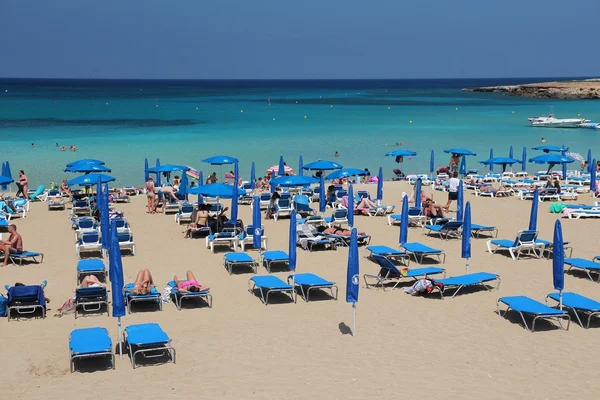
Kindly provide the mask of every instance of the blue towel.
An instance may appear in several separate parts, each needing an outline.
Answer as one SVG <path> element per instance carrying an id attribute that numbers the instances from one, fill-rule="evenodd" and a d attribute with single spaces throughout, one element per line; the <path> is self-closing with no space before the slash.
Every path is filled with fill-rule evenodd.
<path id="1" fill-rule="evenodd" d="M 8 299 L 9 305 L 16 301 L 24 302 L 29 303 L 33 303 L 37 302 L 41 306 L 45 308 L 46 304 L 43 290 L 40 285 L 28 285 L 24 286 L 14 286 L 9 288 L 8 293 Z"/>

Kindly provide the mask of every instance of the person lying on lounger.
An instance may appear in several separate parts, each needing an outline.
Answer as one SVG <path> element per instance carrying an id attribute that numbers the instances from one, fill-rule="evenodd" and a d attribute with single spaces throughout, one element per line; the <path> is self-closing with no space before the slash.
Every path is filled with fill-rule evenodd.
<path id="1" fill-rule="evenodd" d="M 434 203 L 431 199 L 427 198 L 425 202 L 423 203 L 424 205 L 424 215 L 430 218 L 445 218 L 444 209 L 444 207 L 440 205 Z"/>
<path id="2" fill-rule="evenodd" d="M 188 238 L 192 232 L 199 227 L 207 227 L 208 225 L 210 205 L 203 204 L 198 205 L 198 209 L 195 213 L 195 218 L 192 223 L 189 224 L 185 232 L 184 238 Z"/>
<path id="3" fill-rule="evenodd" d="M 333 235 L 344 236 L 348 237 L 351 236 L 351 230 L 338 227 L 333 227 L 319 226 L 321 227 L 317 227 L 317 231 L 320 233 Z M 368 235 L 367 233 L 363 232 L 358 232 L 358 236 Z"/>
<path id="4" fill-rule="evenodd" d="M 210 289 L 209 287 L 201 285 L 197 280 L 191 270 L 186 271 L 186 280 L 178 280 L 177 276 L 174 276 L 173 280 L 176 284 L 177 288 L 180 292 L 200 292 L 205 291 Z"/>
<path id="5" fill-rule="evenodd" d="M 378 205 L 374 202 L 365 197 L 366 198 L 362 198 L 360 202 L 354 206 L 354 209 L 361 212 L 361 213 L 366 215 L 368 214 L 368 210 L 374 208 L 378 208 Z"/>
<path id="6" fill-rule="evenodd" d="M 148 269 L 143 269 L 138 272 L 136 279 L 134 283 L 134 288 L 131 290 L 125 289 L 125 291 L 136 295 L 146 295 L 150 293 L 154 284 L 152 276 Z"/>
<path id="7" fill-rule="evenodd" d="M 83 278 L 79 287 L 81 288 L 94 287 L 101 287 L 105 286 L 100 281 L 95 275 L 88 275 Z"/>
<path id="8" fill-rule="evenodd" d="M 483 193 L 489 193 L 493 194 L 494 197 L 499 197 L 508 195 L 504 192 L 502 192 L 492 186 L 485 186 L 480 188 L 480 192 Z"/>
<path id="9" fill-rule="evenodd" d="M 40 285 L 42 289 L 43 292 L 44 290 L 47 285 L 47 281 L 45 279 Z M 13 286 L 13 287 L 22 286 L 26 286 L 26 285 L 20 282 L 16 282 Z M 47 297 L 46 297 L 44 293 L 44 296 L 46 303 L 50 303 L 50 299 Z M 9 285 L 5 285 L 5 289 L 8 291 L 10 288 L 10 286 Z"/>

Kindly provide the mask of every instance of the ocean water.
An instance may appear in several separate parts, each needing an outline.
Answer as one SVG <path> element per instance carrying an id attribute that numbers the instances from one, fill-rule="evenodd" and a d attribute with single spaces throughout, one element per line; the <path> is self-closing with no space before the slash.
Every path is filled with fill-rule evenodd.
<path id="1" fill-rule="evenodd" d="M 158 157 L 162 163 L 185 164 L 207 173 L 220 172 L 220 168 L 202 163 L 201 159 L 214 155 L 230 155 L 240 159 L 240 173 L 248 178 L 252 160 L 257 164 L 257 175 L 276 164 L 281 154 L 289 166 L 297 169 L 300 154 L 306 163 L 319 159 L 332 159 L 336 150 L 341 155 L 335 160 L 346 167 L 369 168 L 373 173 L 381 166 L 387 179 L 393 175 L 392 170 L 399 167 L 407 173 L 428 173 L 430 149 L 436 152 L 436 166 L 447 164 L 448 156 L 442 150 L 451 147 L 466 147 L 478 153 L 477 157 L 468 157 L 467 168 L 486 169 L 479 161 L 487 159 L 491 147 L 496 155 L 508 155 L 509 147 L 513 144 L 516 158 L 520 158 L 523 146 L 529 149 L 546 137 L 547 144 L 565 145 L 585 156 L 589 147 L 600 157 L 600 131 L 583 129 L 549 129 L 528 127 L 527 117 L 549 114 L 552 109 L 559 117 L 583 117 L 600 123 L 600 102 L 591 100 L 550 100 L 507 97 L 499 93 L 470 93 L 461 91 L 463 87 L 534 82 L 541 79 L 424 80 L 256 81 L 204 81 L 0 80 L 0 161 L 10 160 L 14 178 L 18 169 L 26 170 L 33 186 L 76 176 L 61 171 L 67 162 L 82 158 L 98 158 L 106 161 L 119 185 L 142 184 L 144 158 L 148 158 L 152 166 Z M 418 155 L 398 166 L 386 153 L 395 149 L 398 142 Z M 78 147 L 78 152 L 59 151 L 54 144 Z M 536 171 L 544 167 L 529 165 L 528 170 Z"/>

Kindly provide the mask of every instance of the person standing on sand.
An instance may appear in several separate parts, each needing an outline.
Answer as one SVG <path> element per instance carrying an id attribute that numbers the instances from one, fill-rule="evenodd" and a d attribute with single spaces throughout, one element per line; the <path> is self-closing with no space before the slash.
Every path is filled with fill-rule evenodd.
<path id="1" fill-rule="evenodd" d="M 460 181 L 458 178 L 458 171 L 457 173 L 456 171 L 452 173 L 452 178 L 449 179 L 448 184 L 449 182 L 448 191 L 448 200 L 446 206 L 444 207 L 448 212 L 451 202 L 457 200 L 458 196 L 458 191 L 460 183 Z"/>
<path id="2" fill-rule="evenodd" d="M 21 194 L 23 198 L 27 199 L 28 193 L 28 178 L 25 174 L 23 170 L 19 170 L 19 180 L 17 183 L 18 190 L 15 196 L 19 198 Z"/>
<path id="3" fill-rule="evenodd" d="M 10 255 L 11 254 L 21 253 L 23 250 L 23 241 L 21 235 L 17 233 L 17 229 L 16 225 L 12 224 L 8 226 L 9 237 L 7 241 L 0 240 L 0 248 L 4 253 L 4 259 L 2 264 L 0 264 L 1 267 L 7 266 Z"/>
<path id="4" fill-rule="evenodd" d="M 148 213 L 153 214 L 155 213 L 155 187 L 152 176 L 151 178 L 150 176 L 149 178 L 145 185 L 146 190 L 147 198 Z"/>

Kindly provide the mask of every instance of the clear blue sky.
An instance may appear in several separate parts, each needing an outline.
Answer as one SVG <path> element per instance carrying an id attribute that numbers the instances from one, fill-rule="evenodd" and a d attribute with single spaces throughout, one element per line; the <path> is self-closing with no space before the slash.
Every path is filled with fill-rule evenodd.
<path id="1" fill-rule="evenodd" d="M 600 16 L 600 0 L 233 0 L 0 0 L 0 77 L 83 78 L 177 78 L 186 79 L 243 78 L 437 78 L 591 76 L 600 74 L 599 20 Z"/>

